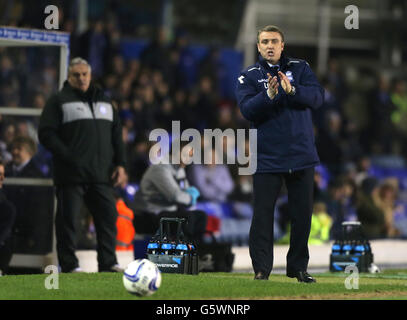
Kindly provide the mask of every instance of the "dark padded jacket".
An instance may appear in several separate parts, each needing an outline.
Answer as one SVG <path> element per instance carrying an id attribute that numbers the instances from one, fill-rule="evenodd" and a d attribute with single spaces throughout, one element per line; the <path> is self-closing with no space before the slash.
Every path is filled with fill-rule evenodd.
<path id="1" fill-rule="evenodd" d="M 105 96 L 100 88 L 91 85 L 86 93 L 71 87 L 67 81 L 61 91 L 49 98 L 41 115 L 38 134 L 40 142 L 53 154 L 54 174 L 54 181 L 56 185 L 63 184 L 92 183 L 110 183 L 113 167 L 126 165 L 124 144 L 122 138 L 122 130 L 118 115 L 109 98 Z"/>
<path id="2" fill-rule="evenodd" d="M 270 67 L 261 56 L 257 63 L 249 67 L 241 73 L 237 81 L 236 96 L 242 115 L 251 122 L 251 128 L 257 129 L 257 172 L 290 172 L 315 166 L 319 164 L 319 158 L 316 151 L 311 110 L 320 107 L 323 102 L 324 92 L 312 70 L 306 61 L 282 56 L 278 67 Z M 280 84 L 278 93 L 274 99 L 270 99 L 267 94 L 267 73 L 276 76 L 278 69 L 285 73 L 297 90 L 294 96 L 286 95 Z"/>

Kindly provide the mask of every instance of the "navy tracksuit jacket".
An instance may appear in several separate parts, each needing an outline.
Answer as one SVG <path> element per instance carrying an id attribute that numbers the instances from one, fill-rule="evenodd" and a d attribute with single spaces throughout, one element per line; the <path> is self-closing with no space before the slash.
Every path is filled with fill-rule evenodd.
<path id="1" fill-rule="evenodd" d="M 310 230 L 313 199 L 313 167 L 319 163 L 319 158 L 317 154 L 314 139 L 311 109 L 318 108 L 323 103 L 323 90 L 309 66 L 305 61 L 298 59 L 293 59 L 282 56 L 279 67 L 270 67 L 264 59 L 260 57 L 259 61 L 242 72 L 238 80 L 236 94 L 242 115 L 251 122 L 251 127 L 257 129 L 257 170 L 253 178 L 253 187 L 254 207 L 249 240 L 249 249 L 253 267 L 255 273 L 262 272 L 267 278 L 273 267 L 273 237 L 274 210 L 275 204 L 284 180 L 288 191 L 288 211 L 291 221 L 290 249 L 287 254 L 287 275 L 292 277 L 299 271 L 306 271 L 309 259 L 309 254 L 307 244 Z M 267 72 L 276 77 L 279 68 L 290 79 L 291 83 L 296 89 L 295 95 L 291 96 L 286 94 L 280 85 L 278 92 L 274 99 L 270 99 L 267 94 Z"/>
<path id="2" fill-rule="evenodd" d="M 319 158 L 316 151 L 313 129 L 311 109 L 316 109 L 322 105 L 324 92 L 312 70 L 306 61 L 298 59 L 289 58 L 282 55 L 279 68 L 269 66 L 265 60 L 260 56 L 259 61 L 242 72 L 237 82 L 236 95 L 242 115 L 251 122 L 251 128 L 257 129 L 257 173 L 274 172 L 291 172 L 319 165 Z M 267 96 L 267 73 L 276 76 L 278 69 L 282 71 L 296 88 L 296 94 L 292 96 L 287 95 L 280 85 L 277 96 L 272 100 Z"/>

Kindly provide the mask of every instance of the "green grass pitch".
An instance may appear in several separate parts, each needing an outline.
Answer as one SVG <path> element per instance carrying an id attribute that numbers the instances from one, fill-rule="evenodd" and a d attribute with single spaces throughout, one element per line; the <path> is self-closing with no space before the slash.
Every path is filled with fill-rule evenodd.
<path id="1" fill-rule="evenodd" d="M 280 274 L 271 274 L 269 281 L 253 281 L 253 274 L 247 273 L 201 273 L 197 275 L 162 274 L 162 285 L 155 294 L 149 297 L 139 297 L 129 294 L 124 288 L 122 281 L 122 274 L 113 273 L 58 274 L 58 289 L 46 289 L 45 284 L 48 274 L 26 275 L 9 275 L 0 277 L 0 300 L 9 300 L 126 300 L 130 299 L 139 300 L 205 300 L 235 300 L 294 299 L 316 299 L 321 300 L 332 299 L 336 300 L 353 299 L 382 299 L 389 300 L 400 299 L 407 300 L 407 270 L 385 270 L 380 274 L 359 274 L 358 289 L 346 289 L 345 281 L 349 274 L 341 273 L 328 273 L 314 274 L 317 280 L 315 284 L 298 283 L 296 279 L 292 279 Z"/>

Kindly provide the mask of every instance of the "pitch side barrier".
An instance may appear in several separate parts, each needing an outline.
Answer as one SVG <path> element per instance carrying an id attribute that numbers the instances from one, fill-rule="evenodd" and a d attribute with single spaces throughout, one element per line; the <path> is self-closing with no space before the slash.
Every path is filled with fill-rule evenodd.
<path id="1" fill-rule="evenodd" d="M 67 77 L 67 69 L 69 62 L 69 50 L 70 34 L 65 32 L 40 30 L 5 26 L 0 26 L 0 47 L 23 47 L 46 46 L 55 46 L 60 48 L 59 68 L 59 88 L 62 88 L 64 82 Z M 44 270 L 47 265 L 57 265 L 56 245 L 54 225 L 52 222 L 52 244 L 50 252 L 43 254 L 21 254 L 19 253 L 13 254 L 10 264 L 10 268 L 37 268 Z M 9 178 L 5 177 L 4 185 L 22 186 L 43 187 L 53 187 L 53 183 L 52 179 L 33 178 Z M 42 110 L 34 108 L 24 108 L 0 106 L 0 115 L 17 116 L 26 116 L 39 117 Z M 56 200 L 54 195 L 53 217 L 55 217 L 56 207 Z"/>

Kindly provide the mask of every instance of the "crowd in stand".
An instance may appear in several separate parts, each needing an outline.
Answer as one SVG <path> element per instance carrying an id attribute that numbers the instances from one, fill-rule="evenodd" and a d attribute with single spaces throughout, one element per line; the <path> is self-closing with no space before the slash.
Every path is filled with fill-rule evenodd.
<path id="1" fill-rule="evenodd" d="M 397 155 L 404 160 L 407 155 L 406 144 L 407 87 L 404 79 L 388 79 L 379 75 L 370 90 L 359 91 L 355 99 L 355 88 L 348 84 L 338 60 L 332 58 L 327 74 L 319 80 L 325 89 L 325 104 L 314 115 L 316 143 L 322 164 L 315 172 L 315 214 L 324 213 L 330 220 L 330 238 L 337 236 L 341 228 L 341 222 L 347 220 L 361 220 L 370 238 L 407 237 L 407 229 L 394 222 L 397 215 L 406 215 L 397 201 L 400 187 L 397 180 L 378 181 L 369 171 L 371 155 Z M 150 163 L 148 154 L 151 143 L 148 139 L 149 132 L 156 127 L 171 131 L 172 120 L 180 120 L 181 129 L 195 128 L 201 131 L 205 128 L 236 129 L 249 128 L 249 124 L 241 115 L 235 101 L 222 96 L 219 83 L 219 62 L 216 55 L 211 51 L 207 58 L 202 60 L 195 73 L 191 74 L 189 68 L 188 35 L 181 33 L 172 41 L 168 42 L 163 29 L 158 30 L 153 40 L 140 55 L 138 59 L 126 60 L 122 54 L 119 45 L 121 34 L 112 21 L 107 22 L 97 21 L 83 34 L 71 36 L 71 57 L 80 56 L 88 60 L 92 66 L 93 79 L 101 86 L 112 99 L 119 111 L 123 127 L 123 137 L 127 145 L 128 159 L 128 181 L 137 184 Z M 43 108 L 47 97 L 57 89 L 57 76 L 58 56 L 56 51 L 35 48 L 19 49 L 1 47 L 0 52 L 0 106 Z M 237 175 L 236 165 L 193 165 L 188 172 L 193 182 L 201 191 L 201 200 L 220 202 L 231 201 L 251 201 L 251 177 Z M 35 118 L 0 116 L 0 155 L 5 163 L 13 161 L 12 146 L 17 136 L 27 136 L 37 142 Z M 35 161 L 45 176 L 49 176 L 52 169 L 49 154 L 39 145 Z M 283 201 L 278 210 L 277 225 L 284 232 L 288 223 Z M 361 117 L 364 121 L 356 121 L 349 109 L 364 109 Z M 67 31 L 74 31 L 72 21 L 67 20 L 63 28 Z"/>

